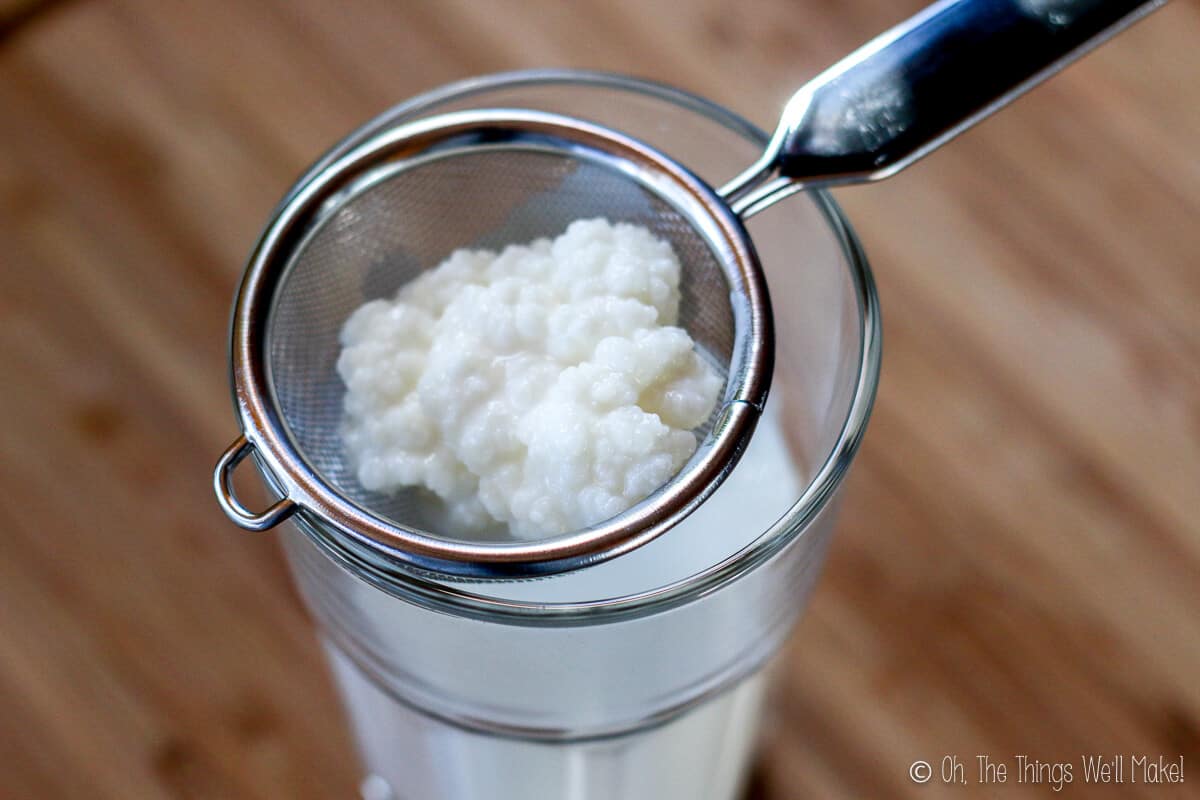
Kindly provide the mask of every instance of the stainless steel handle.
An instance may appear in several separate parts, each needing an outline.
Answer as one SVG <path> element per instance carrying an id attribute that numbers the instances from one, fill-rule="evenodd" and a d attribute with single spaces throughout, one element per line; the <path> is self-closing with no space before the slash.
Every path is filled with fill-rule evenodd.
<path id="1" fill-rule="evenodd" d="M 285 496 L 263 512 L 255 513 L 246 508 L 237 497 L 232 485 L 232 472 L 238 465 L 252 450 L 254 445 L 242 434 L 224 452 L 219 459 L 214 470 L 213 485 L 218 502 L 227 515 L 234 523 L 247 530 L 262 531 L 272 528 L 293 514 L 298 508 L 297 504 Z"/>
<path id="2" fill-rule="evenodd" d="M 788 102 L 774 135 L 760 159 L 719 191 L 737 214 L 745 219 L 800 189 L 878 180 L 891 176 L 997 110 L 1137 20 L 1165 4 L 1166 0 L 942 0 L 868 43 L 803 86 Z"/>
<path id="3" fill-rule="evenodd" d="M 900 170 L 1017 97 L 1142 16 L 1162 5 L 1166 0 L 947 0 L 937 3 L 848 56 L 801 89 L 788 104 L 776 135 L 777 167 L 783 177 L 804 181 L 819 177 L 822 183 L 853 182 L 882 179 Z"/>

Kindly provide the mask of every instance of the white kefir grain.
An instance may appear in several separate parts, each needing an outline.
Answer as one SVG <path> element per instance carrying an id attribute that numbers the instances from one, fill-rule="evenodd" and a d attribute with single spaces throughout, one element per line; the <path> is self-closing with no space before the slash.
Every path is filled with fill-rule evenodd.
<path id="1" fill-rule="evenodd" d="M 516 537 L 535 538 L 583 528 L 624 511 L 673 477 L 698 446 L 693 430 L 709 418 L 723 381 L 696 352 L 689 334 L 677 327 L 680 265 L 670 246 L 639 226 L 596 219 L 573 222 L 561 236 L 508 247 L 501 252 L 460 250 L 401 289 L 394 300 L 376 300 L 361 306 L 344 324 L 338 370 L 346 385 L 344 441 L 363 487 L 389 493 L 411 485 L 428 488 L 444 501 L 454 533 L 470 534 L 503 522 Z"/>

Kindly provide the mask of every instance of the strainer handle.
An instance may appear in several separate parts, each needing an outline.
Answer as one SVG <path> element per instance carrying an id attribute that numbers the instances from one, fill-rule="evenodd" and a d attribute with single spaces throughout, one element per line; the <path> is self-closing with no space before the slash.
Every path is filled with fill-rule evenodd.
<path id="1" fill-rule="evenodd" d="M 236 524 L 245 529 L 253 531 L 266 531 L 289 517 L 298 509 L 298 505 L 286 496 L 259 514 L 246 508 L 237 497 L 232 485 L 232 473 L 241 461 L 252 451 L 254 446 L 243 433 L 222 454 L 215 467 L 213 479 L 214 490 L 219 504 L 229 518 Z"/>
<path id="2" fill-rule="evenodd" d="M 1087 51 L 1161 5 L 1166 0 L 942 0 L 853 53 L 802 88 L 789 103 L 772 145 L 781 175 L 809 185 L 868 181 L 888 177 L 1017 97 Z"/>

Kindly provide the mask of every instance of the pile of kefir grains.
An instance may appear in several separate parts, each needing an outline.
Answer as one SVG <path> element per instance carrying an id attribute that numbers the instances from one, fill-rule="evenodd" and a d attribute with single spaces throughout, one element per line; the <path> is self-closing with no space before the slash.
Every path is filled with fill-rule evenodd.
<path id="1" fill-rule="evenodd" d="M 452 535 L 466 535 L 504 524 L 515 537 L 532 539 L 580 529 L 622 512 L 671 479 L 697 448 L 695 429 L 709 419 L 724 381 L 698 353 L 688 333 L 675 325 L 678 319 L 680 264 L 670 245 L 640 226 L 595 219 L 575 221 L 559 237 L 506 247 L 503 251 L 460 250 L 401 289 L 394 299 L 370 301 L 355 311 L 343 326 L 338 370 L 345 384 L 343 440 L 362 486 L 386 493 L 413 486 L 427 488 L 444 502 Z"/>

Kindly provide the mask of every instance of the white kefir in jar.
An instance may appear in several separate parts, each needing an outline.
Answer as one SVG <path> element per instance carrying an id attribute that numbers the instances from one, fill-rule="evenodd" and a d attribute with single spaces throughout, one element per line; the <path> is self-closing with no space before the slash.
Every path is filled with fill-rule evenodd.
<path id="1" fill-rule="evenodd" d="M 733 797 L 738 786 L 757 731 L 766 680 L 762 672 L 675 720 L 626 736 L 575 742 L 540 742 L 479 732 L 441 720 L 386 692 L 334 643 L 327 643 L 339 687 L 353 720 L 360 750 L 376 778 L 370 781 L 381 799 L 453 798 L 457 800 L 526 800 L 545 797 L 566 800 L 702 800 Z M 682 579 L 727 558 L 772 524 L 793 503 L 803 487 L 785 439 L 777 396 L 773 394 L 745 454 L 731 475 L 702 506 L 673 529 L 638 550 L 587 569 L 543 580 L 464 585 L 497 597 L 536 603 L 570 602 L 581 597 L 622 596 Z M 609 662 L 595 665 L 596 670 L 610 670 L 643 654 L 613 652 Z M 532 693 L 548 680 L 546 671 L 528 676 Z M 470 771 L 415 766 L 472 763 Z M 591 629 L 581 628 L 568 646 L 580 646 Z M 533 659 L 555 659 L 555 653 L 527 654 Z M 391 796 L 380 791 L 384 785 L 393 787 Z"/>

